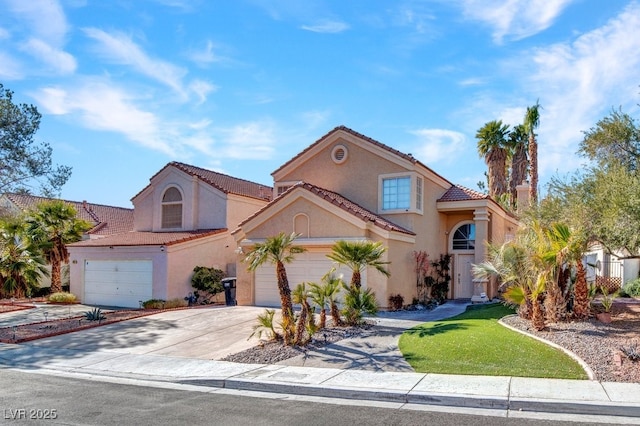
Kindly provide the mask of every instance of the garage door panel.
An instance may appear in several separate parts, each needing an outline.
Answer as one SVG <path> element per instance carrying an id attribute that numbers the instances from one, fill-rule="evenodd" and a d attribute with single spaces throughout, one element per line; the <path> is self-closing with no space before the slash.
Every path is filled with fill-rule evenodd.
<path id="1" fill-rule="evenodd" d="M 307 253 L 302 255 L 298 255 L 292 263 L 285 265 L 290 288 L 293 290 L 297 285 L 303 282 L 313 282 L 320 283 L 323 276 L 335 266 L 334 262 L 327 258 L 325 253 Z M 280 306 L 280 299 L 277 284 L 275 265 L 269 263 L 257 268 L 255 272 L 255 303 L 259 306 L 265 306 L 276 307 Z M 337 268 L 337 273 L 343 275 L 343 280 L 348 283 L 351 278 L 351 271 L 345 267 Z M 363 282 L 367 281 L 363 273 Z"/>
<path id="2" fill-rule="evenodd" d="M 84 303 L 93 304 L 128 307 L 139 307 L 139 301 L 145 301 L 152 298 L 152 275 L 153 265 L 151 260 L 128 260 L 124 261 L 85 261 L 85 286 Z"/>

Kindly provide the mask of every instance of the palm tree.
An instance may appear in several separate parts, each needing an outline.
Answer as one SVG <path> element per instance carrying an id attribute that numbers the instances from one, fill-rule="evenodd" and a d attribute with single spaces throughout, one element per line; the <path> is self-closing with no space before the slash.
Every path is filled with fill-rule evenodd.
<path id="1" fill-rule="evenodd" d="M 319 321 L 318 328 L 323 330 L 326 326 L 327 309 L 328 299 L 325 286 L 320 285 L 312 282 L 308 284 L 310 285 L 309 291 L 309 295 L 313 304 L 319 307 L 320 310 L 319 315 Z"/>
<path id="2" fill-rule="evenodd" d="M 530 201 L 531 205 L 537 204 L 538 194 L 537 195 L 538 175 L 538 161 L 537 154 L 538 148 L 536 138 L 535 129 L 539 126 L 540 120 L 539 110 L 541 107 L 538 100 L 535 105 L 527 108 L 524 119 L 523 127 L 528 137 L 528 150 L 530 166 Z"/>
<path id="3" fill-rule="evenodd" d="M 509 134 L 508 148 L 511 152 L 511 171 L 509 183 L 509 190 L 511 197 L 511 204 L 512 208 L 517 208 L 517 192 L 516 187 L 524 182 L 527 177 L 528 162 L 527 153 L 528 146 L 527 141 L 527 135 L 523 125 L 518 125 L 513 127 L 512 131 Z"/>
<path id="4" fill-rule="evenodd" d="M 0 233 L 0 280 L 2 284 L 0 295 L 19 297 L 30 296 L 33 290 L 38 289 L 40 277 L 48 275 L 45 265 L 45 261 L 38 254 L 29 243 L 29 239 L 24 234 L 24 224 L 17 220 L 6 220 L 0 225 L 2 229 Z"/>
<path id="5" fill-rule="evenodd" d="M 477 147 L 479 155 L 484 158 L 489 170 L 489 195 L 494 198 L 499 197 L 507 193 L 506 172 L 506 164 L 508 153 L 506 147 L 506 138 L 509 126 L 505 124 L 500 120 L 494 120 L 487 123 L 477 131 L 476 136 L 478 143 Z"/>
<path id="6" fill-rule="evenodd" d="M 61 276 L 61 264 L 68 262 L 69 254 L 66 245 L 81 240 L 84 232 L 92 227 L 87 221 L 77 218 L 77 213 L 74 207 L 60 200 L 53 200 L 40 203 L 27 217 L 27 232 L 35 245 L 42 252 L 45 259 L 51 266 L 51 293 L 62 291 Z"/>
<path id="7" fill-rule="evenodd" d="M 312 336 L 316 328 L 314 314 L 308 301 L 310 294 L 310 290 L 305 282 L 301 282 L 293 291 L 292 296 L 293 303 L 300 304 L 301 306 L 301 310 L 297 322 L 294 340 L 294 345 L 305 345 Z M 303 338 L 305 329 L 308 331 L 308 338 L 305 342 Z"/>
<path id="8" fill-rule="evenodd" d="M 351 286 L 357 288 L 361 288 L 361 272 L 367 267 L 371 266 L 387 277 L 391 274 L 383 267 L 391 262 L 380 260 L 386 251 L 381 242 L 361 241 L 350 242 L 352 241 L 339 240 L 332 246 L 332 252 L 326 256 L 338 264 L 346 266 L 352 271 Z"/>
<path id="9" fill-rule="evenodd" d="M 334 326 L 342 326 L 342 321 L 338 307 L 338 296 L 344 283 L 341 275 L 337 275 L 334 268 L 322 277 L 323 284 L 324 296 L 329 306 L 329 310 L 332 320 Z"/>
<path id="10" fill-rule="evenodd" d="M 289 345 L 293 343 L 295 325 L 290 287 L 288 281 L 287 273 L 284 264 L 293 262 L 295 255 L 306 251 L 303 247 L 292 244 L 300 235 L 295 233 L 288 235 L 282 232 L 276 236 L 267 238 L 263 243 L 256 244 L 243 260 L 249 264 L 248 270 L 254 271 L 266 262 L 272 263 L 276 265 L 276 269 L 277 283 L 281 301 L 282 315 L 283 336 L 284 344 Z"/>

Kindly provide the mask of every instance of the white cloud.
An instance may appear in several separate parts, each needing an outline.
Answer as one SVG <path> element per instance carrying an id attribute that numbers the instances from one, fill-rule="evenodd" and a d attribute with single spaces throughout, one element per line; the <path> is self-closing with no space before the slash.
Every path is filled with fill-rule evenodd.
<path id="1" fill-rule="evenodd" d="M 623 12 L 600 28 L 580 36 L 572 43 L 557 44 L 544 48 L 539 48 L 529 52 L 531 62 L 523 66 L 534 71 L 526 79 L 526 88 L 536 87 L 536 91 L 531 98 L 531 105 L 538 96 L 542 106 L 540 128 L 540 158 L 541 172 L 553 173 L 557 170 L 566 171 L 568 167 L 577 168 L 581 160 L 576 158 L 573 165 L 566 161 L 576 152 L 584 131 L 593 126 L 595 122 L 609 113 L 613 107 L 634 107 L 637 102 L 638 71 L 640 63 L 640 3 L 631 3 Z"/>
<path id="2" fill-rule="evenodd" d="M 95 40 L 99 43 L 100 51 L 106 58 L 111 60 L 116 63 L 130 66 L 138 72 L 154 79 L 168 86 L 184 96 L 184 91 L 182 85 L 182 79 L 186 73 L 186 70 L 163 60 L 151 58 L 136 44 L 127 35 L 120 33 L 115 33 L 111 34 L 96 28 L 85 28 L 84 31 L 87 36 Z"/>
<path id="3" fill-rule="evenodd" d="M 223 145 L 222 150 L 223 156 L 235 159 L 269 159 L 273 154 L 276 139 L 274 133 L 274 127 L 272 123 L 268 122 L 249 122 L 220 130 L 220 139 Z"/>
<path id="4" fill-rule="evenodd" d="M 416 145 L 411 149 L 414 156 L 427 164 L 432 164 L 436 162 L 440 162 L 449 163 L 455 161 L 466 148 L 466 136 L 459 132 L 443 129 L 419 129 L 408 132 L 417 137 L 418 141 Z"/>
<path id="5" fill-rule="evenodd" d="M 199 98 L 199 103 L 204 103 L 207 99 L 207 95 L 212 92 L 217 91 L 218 87 L 210 83 L 203 80 L 196 79 L 192 81 L 189 85 L 189 89 Z"/>
<path id="6" fill-rule="evenodd" d="M 11 80 L 17 80 L 23 77 L 23 71 L 20 63 L 11 56 L 1 51 L 0 52 L 0 78 Z"/>
<path id="7" fill-rule="evenodd" d="M 22 50 L 26 51 L 35 58 L 48 65 L 57 72 L 61 74 L 71 74 L 75 72 L 77 66 L 75 58 L 70 54 L 62 50 L 56 48 L 39 39 L 30 39 L 22 46 Z"/>
<path id="8" fill-rule="evenodd" d="M 138 108 L 134 103 L 134 99 L 126 92 L 115 87 L 111 83 L 96 81 L 88 81 L 72 89 L 66 89 L 58 87 L 48 87 L 33 95 L 47 112 L 56 115 L 64 115 L 73 114 L 78 116 L 81 124 L 90 129 L 120 133 L 129 139 L 143 146 L 172 155 L 176 152 L 165 138 L 165 132 L 161 125 L 162 121 L 152 113 Z"/>
<path id="9" fill-rule="evenodd" d="M 11 35 L 8 30 L 4 29 L 5 28 L 0 27 L 0 40 L 8 39 L 12 36 Z"/>
<path id="10" fill-rule="evenodd" d="M 301 28 L 308 31 L 320 33 L 340 33 L 345 31 L 349 29 L 349 25 L 343 22 L 339 21 L 328 20 L 324 20 L 312 25 L 302 25 Z"/>
<path id="11" fill-rule="evenodd" d="M 190 59 L 200 66 L 205 67 L 213 63 L 225 61 L 225 58 L 218 55 L 214 52 L 214 48 L 216 47 L 212 41 L 208 40 L 204 49 L 191 51 L 188 55 L 189 59 Z"/>
<path id="12" fill-rule="evenodd" d="M 68 27 L 64 12 L 59 2 L 55 0 L 5 0 L 8 9 L 15 14 L 23 18 L 30 26 L 30 31 L 40 39 L 46 40 L 52 45 L 58 47 L 63 46 Z"/>
<path id="13" fill-rule="evenodd" d="M 547 0 L 542 4 L 528 0 L 463 0 L 462 5 L 464 15 L 468 18 L 488 24 L 493 28 L 493 41 L 500 44 L 505 37 L 515 40 L 519 40 L 536 34 L 548 28 L 569 4 L 576 0 Z"/>

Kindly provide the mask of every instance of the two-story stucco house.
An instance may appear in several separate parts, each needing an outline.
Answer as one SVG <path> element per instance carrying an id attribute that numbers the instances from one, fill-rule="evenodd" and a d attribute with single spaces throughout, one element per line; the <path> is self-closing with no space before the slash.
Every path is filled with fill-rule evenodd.
<path id="1" fill-rule="evenodd" d="M 236 272 L 237 246 L 230 232 L 244 219 L 265 205 L 272 197 L 273 188 L 178 162 L 168 164 L 152 177 L 148 186 L 132 198 L 133 208 L 133 231 L 83 241 L 69 245 L 71 290 L 83 303 L 130 307 L 139 307 L 140 300 L 185 298 L 192 291 L 191 276 L 195 266 L 217 267 L 232 276 Z"/>
<path id="2" fill-rule="evenodd" d="M 518 221 L 488 196 L 451 183 L 409 154 L 405 154 L 343 126 L 331 131 L 273 172 L 275 199 L 243 221 L 233 233 L 239 247 L 246 253 L 254 244 L 280 232 L 301 234 L 295 242 L 308 250 L 297 257 L 287 268 L 291 288 L 303 281 L 318 281 L 333 265 L 326 255 L 337 240 L 362 240 L 381 241 L 388 249 L 386 256 L 390 276 L 386 277 L 374 271 L 364 271 L 363 283 L 374 290 L 381 306 L 388 306 L 388 296 L 401 294 L 408 303 L 416 294 L 416 277 L 413 251 L 426 251 L 433 260 L 446 252 L 452 255 L 450 298 L 470 298 L 481 293 L 493 298 L 497 291 L 491 283 L 473 281 L 470 264 L 484 261 L 486 254 L 485 240 L 500 243 L 515 233 Z M 278 306 L 279 300 L 274 265 L 266 265 L 253 272 L 246 271 L 246 265 L 239 264 L 237 271 L 237 296 L 239 304 Z M 347 272 L 344 280 L 350 280 Z"/>

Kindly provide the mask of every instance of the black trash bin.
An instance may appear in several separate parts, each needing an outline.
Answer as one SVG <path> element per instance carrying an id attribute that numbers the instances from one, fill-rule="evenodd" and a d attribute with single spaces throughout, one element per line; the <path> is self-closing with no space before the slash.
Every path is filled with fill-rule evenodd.
<path id="1" fill-rule="evenodd" d="M 228 277 L 221 280 L 224 289 L 225 297 L 225 302 L 226 306 L 234 306 L 237 304 L 236 299 L 236 277 Z"/>

